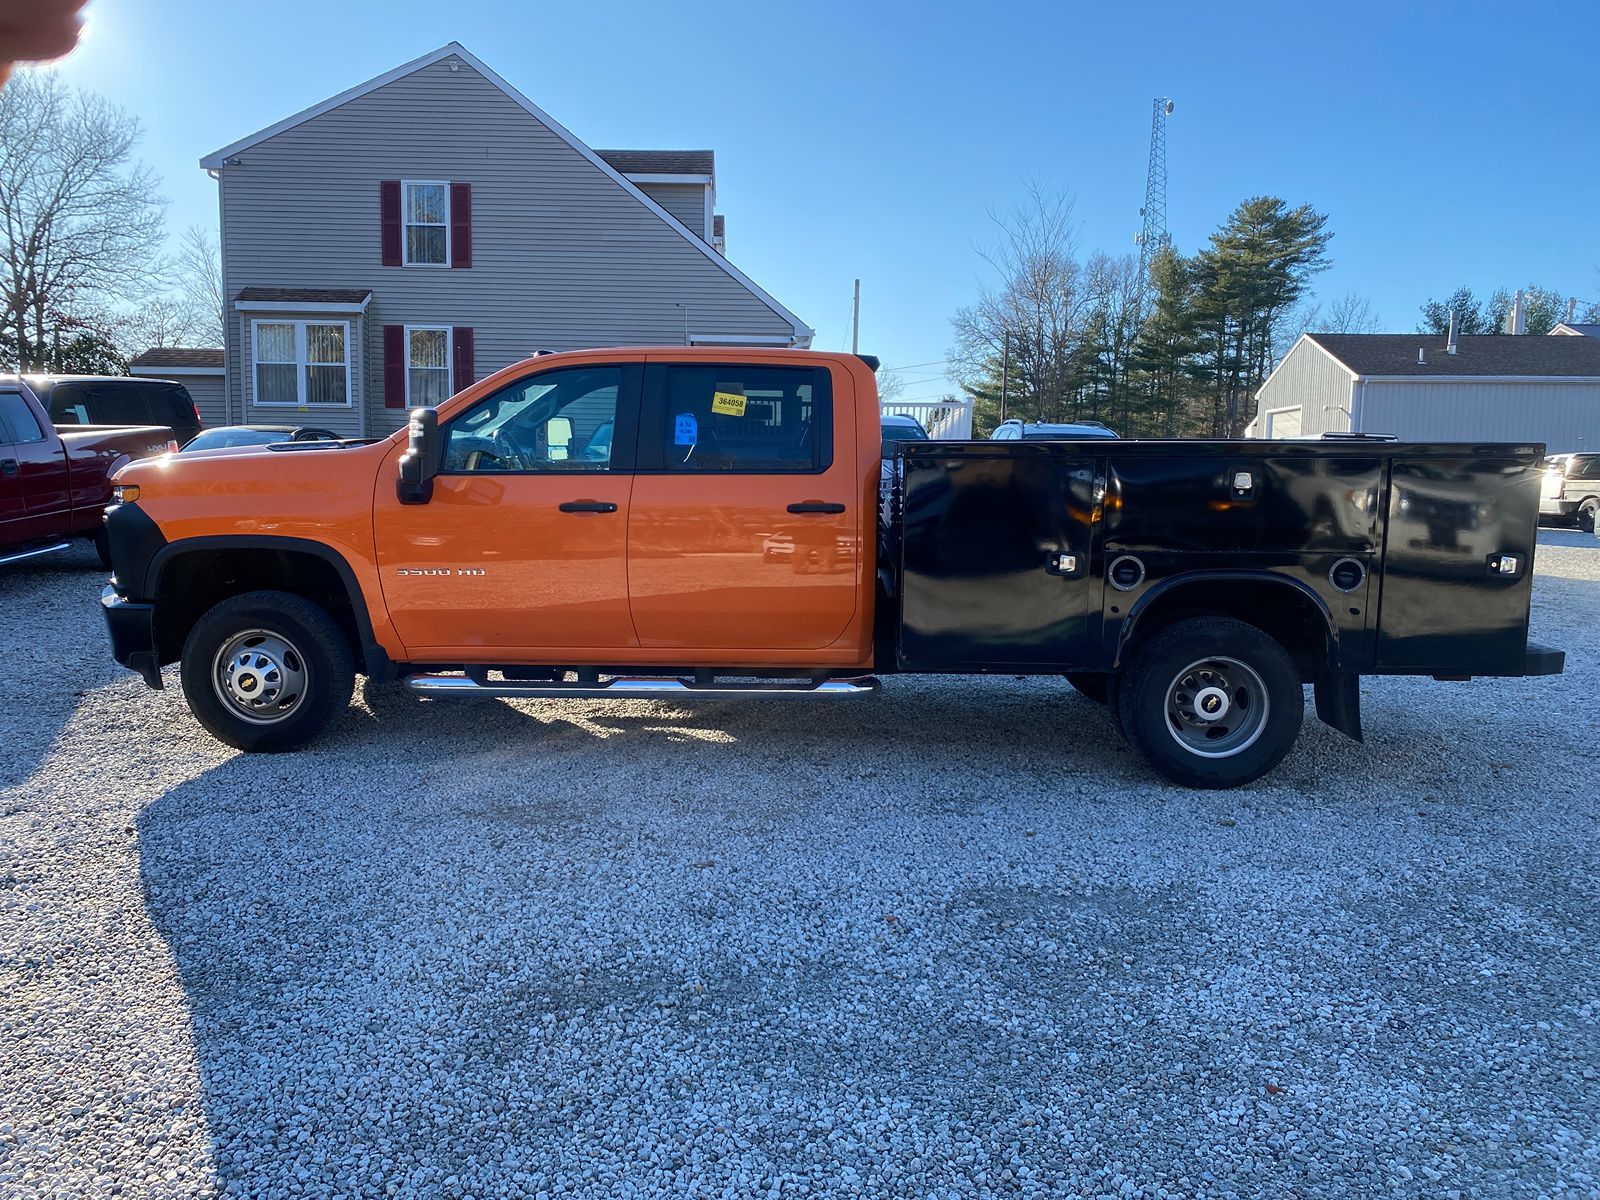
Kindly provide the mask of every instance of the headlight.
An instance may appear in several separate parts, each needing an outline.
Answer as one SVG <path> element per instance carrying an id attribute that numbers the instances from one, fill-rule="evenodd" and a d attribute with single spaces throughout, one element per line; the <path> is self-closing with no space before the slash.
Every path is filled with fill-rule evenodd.
<path id="1" fill-rule="evenodd" d="M 137 501 L 140 495 L 140 486 L 136 484 L 113 484 L 112 489 L 112 498 L 115 503 L 128 503 Z"/>

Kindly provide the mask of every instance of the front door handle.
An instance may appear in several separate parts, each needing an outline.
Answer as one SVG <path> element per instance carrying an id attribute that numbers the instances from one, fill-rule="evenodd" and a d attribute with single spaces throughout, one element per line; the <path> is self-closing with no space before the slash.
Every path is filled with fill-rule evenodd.
<path id="1" fill-rule="evenodd" d="M 18 474 L 20 469 L 18 460 L 14 458 L 7 458 L 5 459 L 0 459 L 0 475 L 9 476 L 13 476 Z"/>
<path id="2" fill-rule="evenodd" d="M 808 501 L 789 504 L 787 508 L 788 513 L 799 514 L 813 513 L 824 514 L 839 514 L 845 512 L 846 506 L 841 503 L 837 503 L 814 501 Z"/>
<path id="3" fill-rule="evenodd" d="M 559 505 L 559 510 L 564 513 L 615 513 L 618 507 L 616 503 L 586 500 L 564 502 Z"/>

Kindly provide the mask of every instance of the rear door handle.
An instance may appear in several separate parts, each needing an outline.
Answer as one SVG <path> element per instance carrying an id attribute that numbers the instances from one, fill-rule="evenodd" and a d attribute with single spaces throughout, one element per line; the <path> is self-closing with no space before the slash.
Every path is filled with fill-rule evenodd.
<path id="1" fill-rule="evenodd" d="M 18 460 L 14 458 L 0 459 L 0 475 L 13 476 L 18 474 L 20 469 Z"/>
<path id="2" fill-rule="evenodd" d="M 814 501 L 808 501 L 789 504 L 787 508 L 788 513 L 801 514 L 809 513 L 830 514 L 837 514 L 845 512 L 846 506 L 841 503 L 837 503 Z"/>
<path id="3" fill-rule="evenodd" d="M 565 502 L 559 505 L 559 510 L 564 513 L 615 513 L 618 507 L 615 503 L 585 500 Z"/>

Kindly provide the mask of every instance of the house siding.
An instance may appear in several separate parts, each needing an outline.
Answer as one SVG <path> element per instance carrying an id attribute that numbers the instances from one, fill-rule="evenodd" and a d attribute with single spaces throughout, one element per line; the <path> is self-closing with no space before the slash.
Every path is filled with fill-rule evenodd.
<path id="1" fill-rule="evenodd" d="M 222 372 L 212 375 L 183 375 L 180 380 L 189 392 L 197 407 L 203 424 L 208 427 L 227 423 L 224 408 L 225 378 Z"/>
<path id="2" fill-rule="evenodd" d="M 1358 386 L 1358 414 L 1361 431 L 1392 434 L 1405 441 L 1501 441 L 1545 443 L 1552 453 L 1600 447 L 1600 379 L 1575 383 L 1527 381 L 1366 381 Z"/>
<path id="3" fill-rule="evenodd" d="M 1287 408 L 1299 408 L 1301 421 L 1299 433 L 1303 436 L 1349 430 L 1352 392 L 1351 373 L 1319 347 L 1302 339 L 1291 350 L 1278 369 L 1257 393 L 1257 415 L 1246 429 L 1246 437 L 1268 437 L 1268 413 Z"/>
<path id="4" fill-rule="evenodd" d="M 706 202 L 707 186 L 698 184 L 639 184 L 640 190 L 653 199 L 702 239 L 707 238 L 706 221 Z"/>
<path id="5" fill-rule="evenodd" d="M 474 328 L 477 378 L 543 349 L 561 350 L 604 345 L 681 344 L 687 306 L 690 331 L 786 337 L 794 332 L 789 322 L 466 62 L 452 55 L 240 151 L 240 164 L 220 170 L 225 294 L 235 297 L 243 287 L 371 288 L 374 296 L 360 328 L 353 388 L 364 401 L 368 435 L 387 432 L 403 423 L 404 411 L 383 408 L 381 327 L 388 324 L 439 324 Z M 421 178 L 468 183 L 473 187 L 473 268 L 381 267 L 378 182 Z M 228 322 L 229 391 L 236 405 L 249 400 L 248 313 Z M 290 410 L 249 408 L 256 419 Z M 319 424 L 343 419 L 318 409 Z"/>

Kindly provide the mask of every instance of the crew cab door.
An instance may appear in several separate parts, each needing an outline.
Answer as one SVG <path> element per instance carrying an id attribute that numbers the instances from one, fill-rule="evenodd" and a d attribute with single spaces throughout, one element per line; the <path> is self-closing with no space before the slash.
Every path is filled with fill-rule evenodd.
<path id="1" fill-rule="evenodd" d="M 19 462 L 15 454 L 12 436 L 5 414 L 8 401 L 18 393 L 0 391 L 0 549 L 31 539 L 25 531 L 27 513 Z"/>
<path id="2" fill-rule="evenodd" d="M 628 607 L 626 559 L 632 464 L 642 366 L 584 365 L 533 371 L 441 422 L 444 456 L 429 503 L 401 505 L 394 491 L 394 461 L 378 478 L 374 515 L 377 555 L 390 618 L 413 660 L 482 662 L 579 660 L 637 644 Z"/>
<path id="3" fill-rule="evenodd" d="M 628 545 L 631 610 L 642 647 L 751 652 L 754 663 L 772 660 L 769 652 L 806 652 L 830 646 L 851 630 L 856 614 L 864 530 L 868 528 L 857 467 L 853 387 L 823 365 L 773 362 L 652 361 L 647 371 Z"/>
<path id="4" fill-rule="evenodd" d="M 71 524 L 70 470 L 60 442 L 51 430 L 41 424 L 36 412 L 20 392 L 0 392 L 0 440 L 9 442 L 0 458 L 0 478 L 14 481 L 20 494 L 21 520 L 7 525 L 16 542 L 62 536 Z"/>

